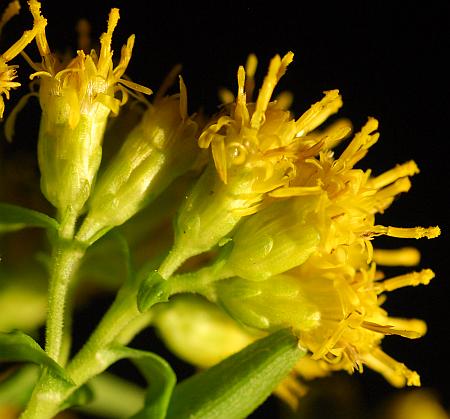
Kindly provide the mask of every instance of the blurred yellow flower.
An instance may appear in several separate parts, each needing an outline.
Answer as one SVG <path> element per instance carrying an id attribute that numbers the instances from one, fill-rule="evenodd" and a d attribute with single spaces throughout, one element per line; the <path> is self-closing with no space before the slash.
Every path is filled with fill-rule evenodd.
<path id="1" fill-rule="evenodd" d="M 0 120 L 3 116 L 5 107 L 3 96 L 4 95 L 8 100 L 10 96 L 10 90 L 19 87 L 20 83 L 15 80 L 17 76 L 17 65 L 8 65 L 8 62 L 20 54 L 27 45 L 32 42 L 38 32 L 42 30 L 46 23 L 45 21 L 42 21 L 37 24 L 30 31 L 25 31 L 21 38 L 14 43 L 13 45 L 0 55 Z M 0 35 L 4 25 L 15 15 L 20 11 L 20 5 L 18 1 L 13 1 L 8 6 L 4 12 L 0 20 Z"/>

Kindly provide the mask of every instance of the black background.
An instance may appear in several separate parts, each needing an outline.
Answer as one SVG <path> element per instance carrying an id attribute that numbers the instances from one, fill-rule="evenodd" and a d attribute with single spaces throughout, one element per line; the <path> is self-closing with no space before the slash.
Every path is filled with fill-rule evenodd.
<path id="1" fill-rule="evenodd" d="M 393 239 L 381 241 L 383 246 L 418 245 L 423 254 L 421 266 L 434 268 L 437 277 L 429 286 L 401 290 L 391 295 L 386 305 L 392 315 L 423 318 L 429 323 L 429 333 L 416 342 L 394 337 L 383 340 L 386 351 L 421 373 L 423 386 L 434 389 L 448 409 L 450 394 L 446 383 L 449 372 L 448 363 L 449 272 L 447 255 L 449 226 L 447 196 L 449 192 L 447 145 L 449 141 L 449 67 L 445 60 L 450 53 L 449 2 L 430 2 L 414 5 L 410 2 L 361 2 L 357 5 L 345 2 L 338 7 L 319 2 L 315 7 L 309 2 L 298 1 L 291 5 L 284 1 L 272 2 L 230 1 L 211 2 L 206 5 L 193 2 L 157 1 L 83 1 L 72 2 L 44 1 L 43 10 L 49 21 L 48 36 L 54 49 L 76 48 L 75 22 L 83 16 L 93 24 L 93 35 L 97 36 L 104 30 L 109 7 L 121 8 L 121 17 L 113 45 L 117 52 L 130 33 L 136 33 L 136 45 L 127 74 L 135 81 L 156 89 L 166 73 L 177 63 L 183 64 L 183 76 L 188 88 L 190 112 L 203 105 L 210 114 L 217 109 L 217 87 L 236 88 L 235 76 L 238 65 L 244 63 L 249 52 L 257 53 L 260 64 L 257 78 L 260 82 L 270 59 L 275 53 L 283 54 L 291 49 L 295 54 L 294 62 L 279 85 L 295 94 L 294 111 L 298 115 L 321 97 L 322 91 L 337 88 L 341 91 L 345 103 L 340 114 L 349 117 L 358 129 L 370 115 L 379 119 L 381 138 L 360 166 L 364 168 L 372 167 L 376 174 L 397 164 L 414 158 L 422 172 L 413 179 L 413 188 L 378 219 L 379 223 L 404 226 L 441 225 L 443 236 L 432 241 L 410 242 Z M 361 377 L 352 378 L 352 385 L 363 393 L 362 403 L 371 409 L 395 392 L 383 379 L 369 371 Z M 254 417 L 277 417 L 277 404 L 270 400 Z M 30 18 L 25 13 L 13 25 L 30 24 Z M 34 128 L 38 124 L 30 121 L 29 125 Z M 28 122 L 23 115 L 19 121 Z"/>

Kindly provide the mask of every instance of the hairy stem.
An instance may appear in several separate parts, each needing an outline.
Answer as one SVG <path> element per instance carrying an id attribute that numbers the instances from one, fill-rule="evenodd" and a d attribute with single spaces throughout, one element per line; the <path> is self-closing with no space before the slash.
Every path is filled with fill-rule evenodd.
<path id="1" fill-rule="evenodd" d="M 64 323 L 67 293 L 71 282 L 78 268 L 84 253 L 84 249 L 70 242 L 60 239 L 53 250 L 51 272 L 49 284 L 48 311 L 46 330 L 46 344 L 45 348 L 48 355 L 56 361 L 60 363 L 62 352 Z"/>
<path id="2" fill-rule="evenodd" d="M 120 291 L 115 300 L 91 336 L 83 347 L 68 365 L 66 371 L 68 375 L 76 385 L 71 387 L 65 385 L 49 373 L 44 373 L 36 386 L 26 410 L 22 414 L 21 419 L 50 419 L 58 413 L 59 407 L 75 390 L 95 376 L 99 374 L 109 367 L 109 363 L 105 362 L 101 355 L 102 350 L 106 349 L 111 344 L 118 341 L 120 336 L 121 343 L 126 344 L 134 337 L 134 333 L 125 333 L 126 339 L 120 334 L 125 332 L 128 325 L 135 329 L 137 333 L 140 329 L 135 326 L 136 319 L 143 315 L 137 309 L 135 293 L 126 288 Z"/>
<path id="3" fill-rule="evenodd" d="M 208 291 L 208 286 L 214 282 L 233 276 L 233 272 L 222 265 L 224 264 L 219 263 L 199 269 L 198 271 L 175 275 L 168 279 L 170 286 L 170 294 L 173 295 L 181 293 L 197 293 L 202 294 Z"/>

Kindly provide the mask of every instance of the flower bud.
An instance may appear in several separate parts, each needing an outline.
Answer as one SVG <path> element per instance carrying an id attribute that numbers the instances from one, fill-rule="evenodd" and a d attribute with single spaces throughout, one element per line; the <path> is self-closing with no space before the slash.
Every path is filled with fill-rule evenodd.
<path id="1" fill-rule="evenodd" d="M 227 279 L 216 283 L 216 289 L 219 302 L 232 317 L 239 322 L 253 328 L 271 331 L 279 328 L 290 327 L 299 332 L 317 327 L 321 317 L 317 307 L 309 301 L 301 286 L 301 282 L 295 278 L 287 275 L 276 275 L 264 281 L 250 281 L 240 278 Z"/>
<path id="2" fill-rule="evenodd" d="M 212 366 L 245 347 L 253 341 L 253 337 L 242 329 L 216 306 L 201 298 L 191 295 L 184 295 L 173 298 L 168 304 L 160 305 L 155 309 L 154 323 L 160 335 L 168 347 L 181 358 L 194 365 L 203 368 L 207 368 Z"/>
<path id="3" fill-rule="evenodd" d="M 198 155 L 198 147 L 196 143 L 197 124 L 187 116 L 186 105 L 186 89 L 181 79 L 180 84 L 180 96 L 176 95 L 159 100 L 148 108 L 139 124 L 131 131 L 117 155 L 100 178 L 97 183 L 89 203 L 89 212 L 79 234 L 79 240 L 86 240 L 102 230 L 106 230 L 123 223 L 133 216 L 145 205 L 157 196 L 176 178 L 191 168 Z"/>
<path id="4" fill-rule="evenodd" d="M 217 175 L 213 166 L 209 164 L 186 198 L 177 215 L 175 222 L 175 243 L 169 255 L 159 269 L 160 274 L 165 277 L 170 276 L 177 267 L 185 260 L 190 257 L 209 250 L 233 229 L 242 217 L 241 208 L 254 204 L 255 198 L 251 196 L 244 196 L 240 194 L 242 188 L 246 187 L 246 182 L 225 185 Z"/>
<path id="5" fill-rule="evenodd" d="M 112 112 L 117 115 L 120 105 L 126 101 L 128 95 L 120 83 L 147 94 L 150 90 L 121 79 L 129 63 L 134 42 L 134 36 L 130 37 L 122 50 L 121 60 L 117 66 L 113 68 L 111 44 L 112 35 L 119 18 L 119 9 L 112 9 L 109 17 L 107 31 L 100 38 L 101 47 L 98 57 L 94 50 L 88 55 L 79 49 L 76 57 L 68 65 L 58 61 L 51 52 L 43 28 L 36 36 L 37 45 L 43 60 L 41 64 L 35 64 L 37 72 L 30 77 L 40 77 L 39 99 L 42 110 L 42 114 L 38 144 L 38 157 L 41 174 L 41 189 L 45 196 L 58 210 L 61 218 L 71 213 L 72 219 L 78 215 L 89 196 L 101 160 L 102 150 L 101 146 L 108 116 Z M 40 3 L 36 0 L 30 0 L 29 4 L 36 25 L 45 20 L 40 13 Z M 118 90 L 122 91 L 122 102 L 114 96 Z"/>
<path id="6" fill-rule="evenodd" d="M 304 200 L 292 199 L 276 202 L 251 217 L 244 220 L 238 227 L 233 237 L 233 248 L 223 269 L 230 270 L 233 274 L 249 280 L 263 280 L 286 271 L 304 263 L 316 249 L 320 239 L 318 232 L 310 220 L 310 213 L 314 210 L 315 198 L 302 199 Z"/>

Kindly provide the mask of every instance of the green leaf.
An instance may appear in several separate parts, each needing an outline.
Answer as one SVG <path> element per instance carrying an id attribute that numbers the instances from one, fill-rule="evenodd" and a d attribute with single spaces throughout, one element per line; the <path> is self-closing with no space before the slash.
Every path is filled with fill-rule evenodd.
<path id="1" fill-rule="evenodd" d="M 289 373 L 300 358 L 305 355 L 305 351 L 299 348 L 297 338 L 293 336 L 289 330 L 285 329 L 276 332 L 250 345 L 239 352 L 211 368 L 191 377 L 177 385 L 173 394 L 167 417 L 169 419 L 187 418 L 192 419 L 218 419 L 222 418 L 233 419 L 245 418 L 262 403 L 285 376 Z"/>
<path id="2" fill-rule="evenodd" d="M 0 381 L 0 406 L 8 405 L 20 407 L 24 406 L 28 400 L 39 376 L 39 367 L 35 365 L 25 365 L 7 376 L 8 377 Z"/>
<path id="3" fill-rule="evenodd" d="M 169 364 L 163 359 L 155 354 L 122 346 L 116 345 L 105 350 L 102 355 L 107 362 L 111 364 L 121 359 L 127 358 L 131 359 L 149 384 L 146 394 L 144 407 L 131 418 L 133 419 L 145 419 L 149 418 L 156 419 L 165 419 L 171 395 L 176 382 L 176 376 Z"/>
<path id="4" fill-rule="evenodd" d="M 137 303 L 139 311 L 143 313 L 147 311 L 154 305 L 160 302 L 164 302 L 168 301 L 170 294 L 168 283 L 157 271 L 153 271 L 147 278 L 143 280 L 139 289 L 137 297 Z"/>
<path id="5" fill-rule="evenodd" d="M 14 205 L 4 203 L 0 203 L 0 233 L 16 231 L 28 227 L 38 227 L 57 230 L 59 226 L 58 222 L 54 219 L 42 213 L 29 209 Z"/>
<path id="6" fill-rule="evenodd" d="M 87 404 L 77 409 L 83 412 L 100 417 L 121 419 L 130 417 L 144 406 L 145 390 L 135 384 L 109 373 L 106 372 L 92 378 L 89 382 L 89 386 L 95 395 L 94 399 Z"/>
<path id="7" fill-rule="evenodd" d="M 63 368 L 47 355 L 45 351 L 29 336 L 19 331 L 14 331 L 9 333 L 0 333 L 0 361 L 21 362 L 31 362 L 43 366 L 48 367 L 50 371 L 55 374 L 68 384 L 75 385 L 66 374 Z"/>

